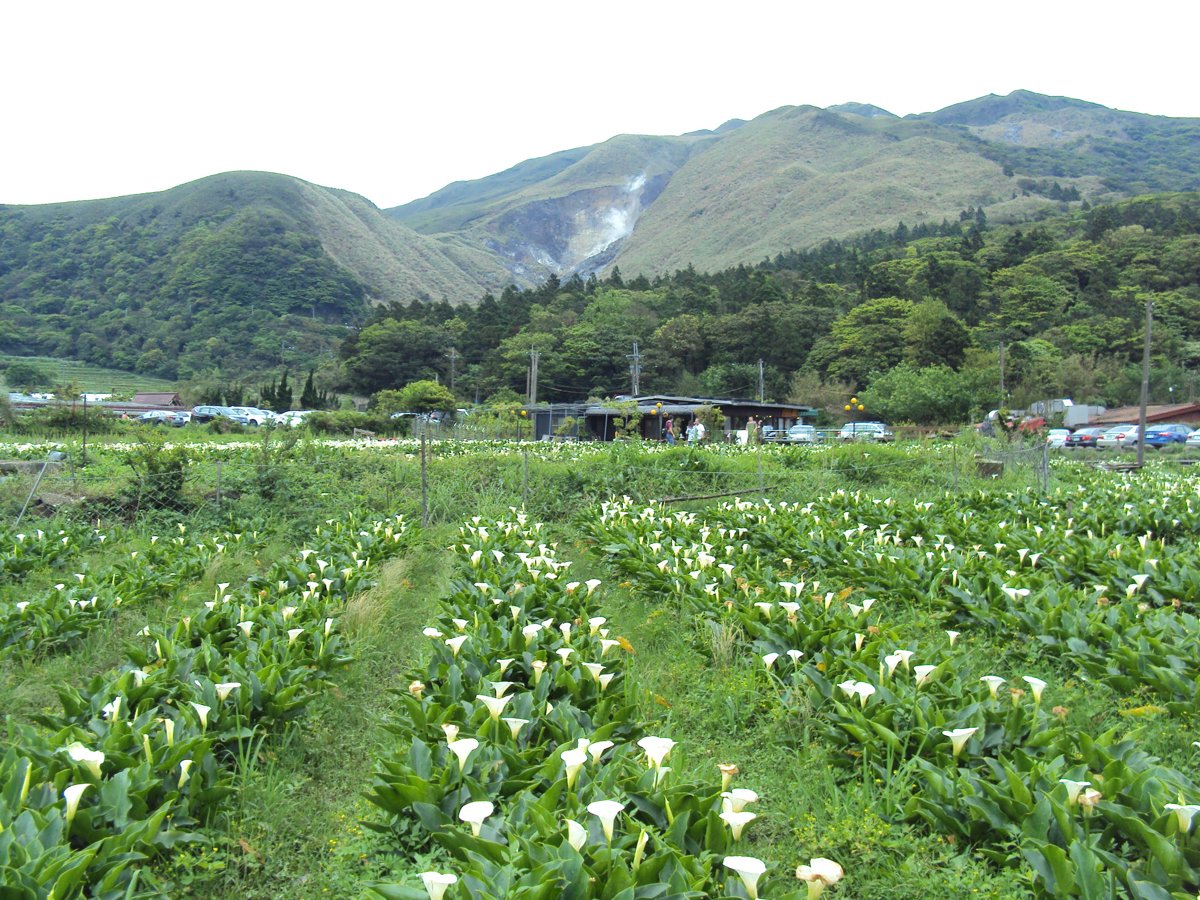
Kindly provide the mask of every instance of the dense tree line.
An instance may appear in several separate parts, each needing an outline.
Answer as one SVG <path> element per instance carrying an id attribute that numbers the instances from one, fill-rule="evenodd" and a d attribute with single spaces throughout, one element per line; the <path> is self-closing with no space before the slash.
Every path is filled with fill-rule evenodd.
<path id="1" fill-rule="evenodd" d="M 114 217 L 83 225 L 65 216 L 48 220 L 19 209 L 0 215 L 0 351 L 62 357 L 169 378 L 190 378 L 212 371 L 240 374 L 331 355 L 350 324 L 359 322 L 368 307 L 361 284 L 325 254 L 320 242 L 278 212 L 253 206 L 214 223 L 204 220 L 170 229 L 156 217 Z"/>
<path id="2" fill-rule="evenodd" d="M 1021 226 L 990 227 L 981 211 L 964 210 L 958 221 L 869 234 L 710 274 L 687 269 L 654 279 L 625 277 L 553 279 L 534 291 L 509 288 L 472 306 L 428 302 L 378 308 L 369 323 L 341 346 L 348 386 L 366 393 L 419 379 L 438 378 L 469 400 L 507 389 L 525 393 L 531 351 L 538 351 L 538 398 L 558 401 L 629 392 L 634 342 L 638 347 L 642 391 L 729 396 L 756 395 L 760 359 L 771 398 L 811 401 L 804 391 L 831 384 L 866 392 L 877 409 L 907 420 L 964 418 L 974 410 L 1061 395 L 1113 405 L 1136 399 L 1146 300 L 1154 301 L 1155 388 L 1166 397 L 1168 384 L 1182 397 L 1195 386 L 1200 357 L 1200 195 L 1146 197 Z"/>

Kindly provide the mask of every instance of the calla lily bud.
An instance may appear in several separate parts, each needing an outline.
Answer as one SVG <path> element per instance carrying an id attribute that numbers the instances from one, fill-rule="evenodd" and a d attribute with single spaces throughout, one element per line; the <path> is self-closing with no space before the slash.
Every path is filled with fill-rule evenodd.
<path id="1" fill-rule="evenodd" d="M 732 779 L 739 773 L 739 769 L 737 765 L 733 764 L 718 764 L 722 779 L 722 792 L 728 791 Z"/>
<path id="2" fill-rule="evenodd" d="M 182 788 L 189 778 L 190 770 L 194 763 L 192 759 L 185 759 L 180 762 L 180 777 L 178 787 Z"/>
<path id="3" fill-rule="evenodd" d="M 521 718 L 506 717 L 502 719 L 509 727 L 512 738 L 516 740 L 520 731 L 525 725 L 529 724 L 529 720 Z"/>
<path id="4" fill-rule="evenodd" d="M 576 821 L 567 819 L 566 822 L 568 842 L 573 849 L 580 851 L 585 844 L 587 839 L 587 831 L 585 827 Z"/>

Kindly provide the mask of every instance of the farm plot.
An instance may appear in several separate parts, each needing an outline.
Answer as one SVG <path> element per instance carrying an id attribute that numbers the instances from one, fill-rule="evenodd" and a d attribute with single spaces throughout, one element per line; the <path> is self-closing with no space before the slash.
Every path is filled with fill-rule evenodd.
<path id="1" fill-rule="evenodd" d="M 731 503 L 702 515 L 622 502 L 606 504 L 585 526 L 638 589 L 720 630 L 737 630 L 760 661 L 761 692 L 794 722 L 794 740 L 806 745 L 815 739 L 846 780 L 879 780 L 893 792 L 892 814 L 930 827 L 978 850 L 999 866 L 1025 868 L 1036 891 L 1048 896 L 1167 898 L 1196 892 L 1200 854 L 1191 831 L 1200 790 L 1187 774 L 1148 755 L 1129 728 L 1095 729 L 1058 702 L 1067 684 L 1116 704 L 1129 697 L 1141 704 L 1125 711 L 1166 721 L 1176 746 L 1189 746 L 1194 711 L 1200 632 L 1195 618 L 1198 505 L 1195 485 L 1146 477 L 1110 484 L 1097 481 L 1044 499 L 1029 493 L 987 493 L 902 504 L 880 496 L 842 491 L 802 505 Z M 969 642 L 1000 648 L 1013 641 L 1034 646 L 1037 668 L 1005 669 L 1006 653 L 982 658 L 963 651 Z M 891 622 L 914 607 L 946 629 L 901 630 Z"/>
<path id="2" fill-rule="evenodd" d="M 519 514 L 512 521 L 474 522 L 463 529 L 454 547 L 462 572 L 436 621 L 424 629 L 433 649 L 427 665 L 413 672 L 400 718 L 392 726 L 398 749 L 381 763 L 368 798 L 385 816 L 368 824 L 389 837 L 402 855 L 424 854 L 435 844 L 445 850 L 450 865 L 420 874 L 426 891 L 400 884 L 376 883 L 372 892 L 382 897 L 435 897 L 622 898 L 668 896 L 798 896 L 796 876 L 811 884 L 810 897 L 841 877 L 841 867 L 826 859 L 813 860 L 796 873 L 767 872 L 767 864 L 744 853 L 757 792 L 734 783 L 736 765 L 714 766 L 710 781 L 693 782 L 677 776 L 668 763 L 677 742 L 664 735 L 650 733 L 638 719 L 626 661 L 633 649 L 627 638 L 611 634 L 598 603 L 600 580 L 569 581 L 570 562 L 561 560 L 538 526 Z"/>
<path id="3" fill-rule="evenodd" d="M 300 714 L 339 668 L 350 662 L 336 620 L 346 598 L 364 588 L 375 564 L 405 549 L 408 527 L 400 520 L 359 523 L 350 516 L 321 526 L 303 548 L 237 587 L 219 584 L 213 597 L 169 627 L 145 629 L 123 664 L 81 686 L 60 688 L 61 713 L 37 715 L 37 727 L 8 722 L 8 736 L 0 762 L 0 863 L 6 887 L 32 897 L 169 895 L 177 887 L 154 876 L 153 862 L 197 841 L 231 792 L 231 774 L 247 741 L 269 735 Z M 132 554 L 130 566 L 152 568 L 151 555 Z M 16 645 L 14 653 L 42 653 L 37 643 Z M 29 606 L 16 612 L 16 621 L 29 614 Z"/>

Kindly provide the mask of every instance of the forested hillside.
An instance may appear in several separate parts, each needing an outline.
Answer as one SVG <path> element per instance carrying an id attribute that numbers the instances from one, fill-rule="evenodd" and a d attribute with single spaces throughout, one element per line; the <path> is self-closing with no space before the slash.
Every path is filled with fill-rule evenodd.
<path id="1" fill-rule="evenodd" d="M 0 207 L 0 352 L 66 357 L 169 378 L 190 377 L 214 370 L 237 374 L 278 365 L 307 366 L 329 355 L 350 329 L 363 322 L 371 302 L 478 295 L 484 286 L 506 283 L 501 267 L 451 240 L 428 239 L 382 216 L 372 204 L 357 195 L 323 188 L 286 176 L 263 173 L 228 173 L 157 194 L 46 206 Z"/>
<path id="2" fill-rule="evenodd" d="M 423 378 L 453 379 L 461 395 L 485 397 L 508 388 L 524 394 L 530 350 L 539 350 L 539 399 L 564 401 L 629 392 L 630 355 L 638 342 L 642 390 L 682 394 L 755 395 L 761 358 L 767 397 L 811 402 L 824 390 L 858 389 L 880 415 L 911 421 L 962 421 L 974 410 L 1054 396 L 1117 404 L 1137 396 L 1145 301 L 1154 301 L 1154 393 L 1181 398 L 1195 392 L 1200 353 L 1200 194 L 1147 196 L 1019 226 L 990 226 L 983 211 L 964 209 L 954 221 L 884 230 L 708 275 L 687 267 L 668 276 L 552 279 L 536 290 L 509 289 L 468 308 L 440 303 L 385 307 L 341 346 L 348 385 L 366 393 Z M 1001 395 L 1000 344 L 1005 345 L 1003 381 L 1008 395 Z"/>

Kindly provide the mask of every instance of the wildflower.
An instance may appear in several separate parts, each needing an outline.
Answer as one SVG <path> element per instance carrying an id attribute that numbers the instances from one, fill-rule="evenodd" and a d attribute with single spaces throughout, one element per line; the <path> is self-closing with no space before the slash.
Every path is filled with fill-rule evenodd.
<path id="1" fill-rule="evenodd" d="M 1090 814 L 1093 809 L 1103 796 L 1101 792 L 1091 788 L 1089 788 L 1080 794 L 1077 801 L 1085 815 Z"/>
<path id="2" fill-rule="evenodd" d="M 418 680 L 413 680 L 408 687 L 408 692 L 417 699 L 421 699 L 423 693 L 426 688 L 425 684 Z"/>
<path id="3" fill-rule="evenodd" d="M 1090 785 L 1090 781 L 1076 781 L 1068 779 L 1059 779 L 1059 783 L 1066 787 L 1068 806 L 1076 806 L 1081 792 Z"/>
<path id="4" fill-rule="evenodd" d="M 608 749 L 616 745 L 611 741 L 605 740 L 588 744 L 586 749 L 592 758 L 593 763 L 598 764 L 600 760 L 601 755 Z"/>
<path id="5" fill-rule="evenodd" d="M 445 643 L 451 648 L 453 656 L 457 657 L 463 644 L 467 640 L 469 636 L 464 634 L 446 640 Z"/>
<path id="6" fill-rule="evenodd" d="M 919 665 L 914 667 L 915 682 L 917 687 L 921 687 L 930 677 L 937 667 L 934 665 Z"/>
<path id="7" fill-rule="evenodd" d="M 773 652 L 763 656 L 762 659 L 767 671 L 772 671 L 775 662 L 781 654 Z"/>

